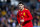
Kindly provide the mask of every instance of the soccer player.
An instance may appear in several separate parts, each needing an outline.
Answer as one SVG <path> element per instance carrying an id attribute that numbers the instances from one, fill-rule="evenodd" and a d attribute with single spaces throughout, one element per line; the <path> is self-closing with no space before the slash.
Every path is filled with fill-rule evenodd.
<path id="1" fill-rule="evenodd" d="M 25 8 L 24 9 L 24 4 L 21 2 L 18 4 L 19 10 L 17 14 L 17 18 L 18 24 L 22 26 L 23 27 L 33 27 L 32 20 L 33 18 L 29 10 Z"/>

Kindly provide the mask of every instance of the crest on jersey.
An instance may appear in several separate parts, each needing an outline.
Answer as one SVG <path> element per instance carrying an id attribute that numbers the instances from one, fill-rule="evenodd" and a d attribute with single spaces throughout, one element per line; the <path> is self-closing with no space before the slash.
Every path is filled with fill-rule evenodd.
<path id="1" fill-rule="evenodd" d="M 25 17 L 25 12 L 23 14 Z"/>

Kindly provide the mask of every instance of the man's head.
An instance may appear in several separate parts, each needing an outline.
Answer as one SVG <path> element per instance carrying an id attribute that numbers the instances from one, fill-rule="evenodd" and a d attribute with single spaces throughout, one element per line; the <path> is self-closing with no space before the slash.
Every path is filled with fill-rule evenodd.
<path id="1" fill-rule="evenodd" d="M 24 4 L 21 2 L 17 5 L 20 7 L 18 8 L 22 10 L 24 8 Z"/>

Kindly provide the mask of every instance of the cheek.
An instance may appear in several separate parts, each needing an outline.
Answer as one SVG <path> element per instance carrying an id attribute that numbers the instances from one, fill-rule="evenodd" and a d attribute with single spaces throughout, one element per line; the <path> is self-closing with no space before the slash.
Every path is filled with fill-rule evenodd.
<path id="1" fill-rule="evenodd" d="M 22 8 L 22 6 L 19 6 L 19 8 Z"/>

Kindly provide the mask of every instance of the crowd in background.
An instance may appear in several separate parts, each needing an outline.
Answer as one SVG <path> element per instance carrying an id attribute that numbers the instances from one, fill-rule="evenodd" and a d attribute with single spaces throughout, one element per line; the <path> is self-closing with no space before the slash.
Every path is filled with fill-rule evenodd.
<path id="1" fill-rule="evenodd" d="M 13 5 L 8 4 L 10 5 L 6 4 L 5 4 L 1 6 L 0 9 L 0 27 L 18 27 L 19 25 L 18 24 L 17 17 L 17 13 L 19 9 L 17 5 L 16 7 Z M 28 8 L 30 11 L 33 17 L 33 20 L 32 21 L 34 26 L 40 26 L 40 5 L 38 1 L 36 5 L 35 3 L 30 5 L 30 3 L 26 3 L 28 4 L 26 8 Z M 29 6 L 28 7 L 28 5 L 29 5 Z"/>

